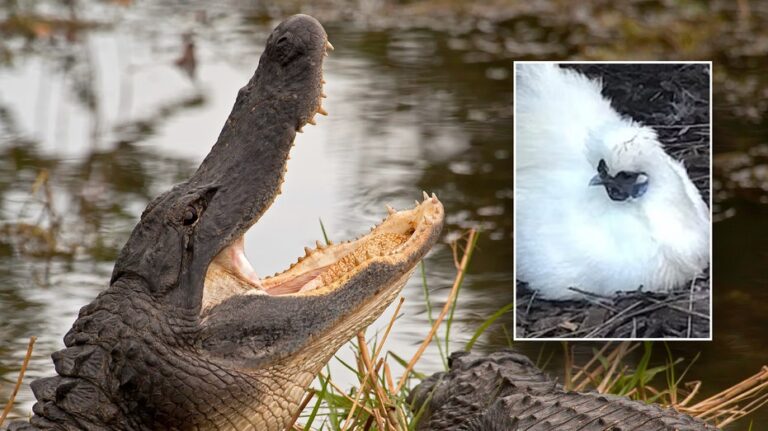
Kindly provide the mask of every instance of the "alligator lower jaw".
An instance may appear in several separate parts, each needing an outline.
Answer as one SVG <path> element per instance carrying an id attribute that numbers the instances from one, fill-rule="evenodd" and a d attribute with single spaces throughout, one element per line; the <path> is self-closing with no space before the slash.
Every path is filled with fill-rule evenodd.
<path id="1" fill-rule="evenodd" d="M 209 266 L 206 275 L 202 309 L 206 310 L 234 295 L 306 296 L 327 294 L 342 287 L 346 280 L 374 262 L 398 264 L 417 254 L 424 247 L 433 231 L 442 223 L 443 212 L 442 205 L 434 194 L 430 198 L 425 194 L 425 199 L 412 209 L 397 211 L 388 207 L 389 214 L 380 224 L 372 228 L 369 233 L 357 239 L 337 244 L 322 245 L 318 240 L 315 249 L 305 248 L 305 255 L 301 257 L 286 270 L 271 277 L 260 279 L 246 258 L 243 249 L 243 237 L 239 238 L 219 253 Z"/>

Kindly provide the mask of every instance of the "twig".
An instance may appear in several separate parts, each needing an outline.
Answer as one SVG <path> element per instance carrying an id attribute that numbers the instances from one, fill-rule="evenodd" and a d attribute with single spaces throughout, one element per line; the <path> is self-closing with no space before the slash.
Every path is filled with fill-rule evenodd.
<path id="1" fill-rule="evenodd" d="M 387 398 L 378 383 L 378 379 L 375 378 L 375 369 L 369 353 L 367 343 L 363 333 L 362 332 L 357 335 L 358 339 L 358 343 L 363 364 L 366 371 L 366 375 L 370 376 L 368 380 L 374 392 L 374 395 L 379 399 L 379 409 L 382 418 L 388 418 L 385 402 L 386 402 Z M 385 422 L 378 423 L 380 429 L 385 429 Z"/>
<path id="2" fill-rule="evenodd" d="M 572 352 L 569 345 L 567 341 L 563 341 L 562 344 L 564 351 L 564 366 L 565 370 L 564 381 L 564 388 L 566 391 L 570 390 L 573 386 L 573 380 L 571 374 L 573 370 L 573 361 Z"/>
<path id="3" fill-rule="evenodd" d="M 386 361 L 384 364 L 384 369 L 385 377 L 389 390 L 392 394 L 396 392 L 389 365 Z"/>
<path id="4" fill-rule="evenodd" d="M 611 344 L 610 340 L 609 342 L 605 343 L 602 347 L 597 353 L 593 355 L 589 362 L 583 367 L 581 367 L 581 370 L 574 375 L 573 379 L 574 383 L 579 379 L 582 374 L 585 374 L 588 369 L 593 363 L 597 361 L 600 356 L 602 356 L 606 349 L 608 349 Z"/>
<path id="5" fill-rule="evenodd" d="M 686 128 L 703 127 L 707 127 L 710 125 L 707 123 L 704 123 L 700 124 L 693 124 L 671 125 L 649 125 L 649 127 L 664 129 L 679 129 Z"/>
<path id="6" fill-rule="evenodd" d="M 456 298 L 457 293 L 463 279 L 471 254 L 471 247 L 464 254 L 458 267 L 457 273 L 452 288 L 448 297 L 446 303 L 434 323 L 427 336 L 419 347 L 417 351 L 409 362 L 403 374 L 398 383 L 396 392 L 399 392 L 402 388 L 416 363 L 431 342 L 439 327 L 452 305 Z M 476 234 L 476 229 L 470 229 L 467 244 L 471 246 L 474 242 Z"/>
<path id="7" fill-rule="evenodd" d="M 373 379 L 373 374 L 376 372 L 372 369 L 369 369 L 362 381 L 360 389 L 357 393 L 354 400 L 347 417 L 342 427 L 342 431 L 346 430 L 356 409 L 359 404 L 360 398 L 363 392 L 364 392 L 369 381 Z M 372 361 L 376 361 L 396 320 L 405 298 L 401 296 L 399 302 L 386 329 L 381 341 L 377 347 L 373 357 Z M 364 336 L 362 339 L 363 343 L 365 342 Z"/>
<path id="8" fill-rule="evenodd" d="M 32 355 L 34 345 L 37 337 L 31 336 L 29 341 L 27 351 L 20 370 L 19 373 L 16 384 L 3 411 L 2 416 L 0 416 L 0 425 L 2 425 L 13 406 L 16 396 L 19 390 L 23 380 L 24 375 Z"/>
<path id="9" fill-rule="evenodd" d="M 689 317 L 698 317 L 706 320 L 710 320 L 710 316 L 694 310 L 689 310 L 672 304 L 675 302 L 685 300 L 681 298 L 674 298 L 668 299 L 664 301 L 656 299 L 657 298 L 647 297 L 646 299 L 651 302 L 655 304 L 662 305 L 666 307 L 689 315 Z M 694 300 L 691 296 L 691 302 L 695 302 L 698 300 L 702 300 L 707 299 L 704 297 L 698 298 Z"/>
<path id="10" fill-rule="evenodd" d="M 610 368 L 596 389 L 598 393 L 604 393 L 610 386 L 612 376 L 621 362 L 621 358 L 624 357 L 626 348 L 629 345 L 625 343 L 621 343 L 616 351 L 617 355 Z"/>
<path id="11" fill-rule="evenodd" d="M 294 428 L 296 422 L 300 416 L 302 412 L 306 407 L 315 394 L 315 392 L 313 389 L 309 389 L 306 394 L 303 401 L 301 403 L 291 419 L 288 426 L 285 428 L 289 430 Z"/>
<path id="12" fill-rule="evenodd" d="M 599 334 L 602 329 L 609 328 L 615 325 L 614 321 L 618 320 L 622 315 L 626 313 L 640 305 L 643 303 L 639 301 L 634 303 L 628 307 L 622 310 L 617 314 L 600 326 L 585 336 L 585 338 L 590 338 L 595 335 Z M 618 321 L 623 323 L 623 320 Z"/>
<path id="13" fill-rule="evenodd" d="M 328 384 L 329 384 L 345 398 L 349 401 L 353 403 L 357 401 L 353 399 L 346 393 L 346 391 L 341 388 L 330 379 L 330 376 L 326 376 L 321 373 L 319 375 L 323 378 L 327 380 Z M 359 408 L 367 413 L 371 417 L 373 417 L 373 413 L 367 406 L 363 405 L 359 405 Z"/>
<path id="14" fill-rule="evenodd" d="M 702 381 L 697 381 L 693 383 L 693 387 L 687 397 L 680 402 L 679 405 L 682 406 L 686 406 L 695 396 L 699 391 L 702 385 Z"/>
<path id="15" fill-rule="evenodd" d="M 538 291 L 537 290 L 533 290 L 533 292 L 529 301 L 526 308 L 526 316 L 528 316 L 530 312 L 531 307 L 536 296 Z"/>
<path id="16" fill-rule="evenodd" d="M 614 298 L 613 297 L 605 295 L 598 294 L 584 290 L 578 288 L 572 287 L 568 287 L 568 290 L 571 290 L 582 294 L 588 296 L 604 299 L 612 300 Z"/>
<path id="17" fill-rule="evenodd" d="M 693 316 L 690 314 L 693 310 L 693 302 L 694 288 L 698 277 L 698 273 L 693 279 L 690 284 L 689 293 L 688 310 L 689 314 L 687 317 L 687 325 L 686 338 L 692 338 L 692 320 Z"/>

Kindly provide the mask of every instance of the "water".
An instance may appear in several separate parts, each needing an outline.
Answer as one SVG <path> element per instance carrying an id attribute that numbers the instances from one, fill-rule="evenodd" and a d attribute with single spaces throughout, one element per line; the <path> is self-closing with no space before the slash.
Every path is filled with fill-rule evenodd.
<path id="1" fill-rule="evenodd" d="M 269 30 L 277 23 L 261 10 L 229 5 L 180 7 L 174 3 L 150 2 L 127 6 L 99 3 L 75 10 L 44 4 L 40 9 L 88 24 L 62 34 L 52 25 L 57 43 L 9 39 L 0 46 L 13 57 L 0 68 L 0 222 L 22 221 L 31 226 L 59 226 L 55 253 L 51 255 L 44 233 L 28 227 L 24 233 L 0 231 L 0 400 L 11 390 L 30 335 L 39 336 L 25 382 L 53 373 L 49 354 L 58 349 L 79 308 L 106 287 L 115 256 L 149 199 L 188 176 L 209 150 L 229 112 L 238 88 L 251 76 Z M 326 61 L 325 116 L 297 138 L 282 194 L 263 218 L 246 234 L 246 252 L 259 273 L 267 275 L 281 270 L 323 235 L 317 220 L 321 218 L 332 240 L 363 234 L 385 214 L 384 204 L 405 209 L 425 190 L 439 194 L 448 216 L 443 239 L 425 260 L 426 273 L 435 307 L 441 307 L 455 274 L 449 243 L 470 227 L 481 228 L 482 235 L 460 298 L 453 349 L 460 349 L 483 319 L 512 300 L 512 60 L 516 56 L 577 55 L 577 50 L 552 51 L 553 38 L 530 31 L 531 17 L 497 23 L 481 20 L 459 31 L 445 31 L 442 25 L 397 29 L 357 20 L 350 23 L 338 18 L 322 20 L 336 49 Z M 676 353 L 689 359 L 702 352 L 689 377 L 704 380 L 706 392 L 722 389 L 757 371 L 766 361 L 765 318 L 765 227 L 761 227 L 763 208 L 729 196 L 717 210 L 730 215 L 715 225 L 715 341 L 711 343 L 672 343 Z M 761 116 L 740 113 L 741 102 L 716 93 L 715 149 L 742 151 L 765 142 L 767 126 Z M 389 349 L 408 359 L 429 329 L 419 277 L 405 287 L 404 314 L 389 337 Z M 183 34 L 193 31 L 197 64 L 193 78 L 173 64 L 183 52 Z M 511 313 L 481 337 L 477 348 L 490 350 L 507 344 L 502 326 L 512 329 Z M 435 348 L 429 349 L 419 364 L 419 372 L 434 372 L 443 366 Z M 761 81 L 763 64 L 750 63 L 733 70 L 738 78 Z M 34 400 L 27 384 L 17 396 L 14 415 L 27 415 Z M 41 172 L 47 172 L 52 208 L 46 209 L 45 186 L 31 193 Z M 540 343 L 517 343 L 517 348 L 536 356 Z M 353 379 L 339 366 L 332 372 L 341 385 Z M 384 328 L 392 312 L 391 307 L 368 333 Z"/>

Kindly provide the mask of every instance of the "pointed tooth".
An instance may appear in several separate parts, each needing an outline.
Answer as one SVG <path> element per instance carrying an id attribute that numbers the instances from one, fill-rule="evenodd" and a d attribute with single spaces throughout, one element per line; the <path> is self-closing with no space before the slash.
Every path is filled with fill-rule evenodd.
<path id="1" fill-rule="evenodd" d="M 311 255 L 312 251 L 309 247 L 304 247 L 305 255 L 307 257 L 309 257 Z"/>
<path id="2" fill-rule="evenodd" d="M 321 79 L 322 84 L 325 84 L 327 82 L 323 79 Z"/>
<path id="3" fill-rule="evenodd" d="M 328 240 L 327 243 L 328 246 L 330 246 L 334 244 L 332 240 Z"/>
<path id="4" fill-rule="evenodd" d="M 314 118 L 310 118 L 308 121 L 308 123 L 312 125 L 316 125 L 316 120 L 315 122 Z"/>
<path id="5" fill-rule="evenodd" d="M 429 196 L 426 191 L 421 192 L 423 193 L 423 200 L 426 201 L 429 197 Z"/>
<path id="6" fill-rule="evenodd" d="M 298 134 L 299 133 L 303 133 L 303 127 L 301 127 L 297 129 Z"/>
<path id="7" fill-rule="evenodd" d="M 328 114 L 328 112 L 321 106 L 319 106 L 317 110 L 317 113 L 327 116 Z"/>
<path id="8" fill-rule="evenodd" d="M 323 245 L 319 240 L 316 240 L 316 247 L 319 249 L 324 249 L 325 247 L 324 243 Z"/>
<path id="9" fill-rule="evenodd" d="M 321 93 L 321 97 L 323 98 L 327 98 L 327 95 L 325 93 Z"/>
<path id="10" fill-rule="evenodd" d="M 326 48 L 332 51 L 335 49 L 328 39 L 326 42 Z"/>
<path id="11" fill-rule="evenodd" d="M 417 200 L 413 201 L 415 202 L 415 206 L 418 207 L 420 204 L 421 203 Z"/>
<path id="12" fill-rule="evenodd" d="M 393 207 L 389 205 L 385 205 L 389 215 L 395 214 L 397 212 Z"/>

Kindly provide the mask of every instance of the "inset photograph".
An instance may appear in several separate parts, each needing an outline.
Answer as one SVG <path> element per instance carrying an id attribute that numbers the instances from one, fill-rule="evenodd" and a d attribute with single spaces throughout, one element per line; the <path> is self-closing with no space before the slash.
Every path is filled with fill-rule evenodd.
<path id="1" fill-rule="evenodd" d="M 514 150 L 515 339 L 712 339 L 711 283 L 711 62 L 572 63 L 515 62 Z"/>

